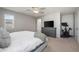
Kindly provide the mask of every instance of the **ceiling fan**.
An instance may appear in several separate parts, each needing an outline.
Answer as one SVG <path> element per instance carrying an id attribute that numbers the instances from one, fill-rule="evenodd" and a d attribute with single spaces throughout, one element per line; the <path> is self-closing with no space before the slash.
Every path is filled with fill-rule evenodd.
<path id="1" fill-rule="evenodd" d="M 27 11 L 31 11 L 36 14 L 40 14 L 39 13 L 43 14 L 45 9 L 47 8 L 41 7 L 32 7 L 31 9 L 27 9 Z"/>

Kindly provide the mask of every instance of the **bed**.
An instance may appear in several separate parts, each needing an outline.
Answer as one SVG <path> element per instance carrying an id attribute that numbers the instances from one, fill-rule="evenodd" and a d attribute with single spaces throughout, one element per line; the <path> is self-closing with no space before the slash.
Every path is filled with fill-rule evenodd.
<path id="1" fill-rule="evenodd" d="M 41 52 L 44 48 L 45 50 L 45 48 L 47 45 L 47 37 L 45 41 L 42 41 L 40 38 L 34 37 L 35 32 L 27 31 L 18 31 L 20 32 L 16 32 L 10 33 L 11 39 L 11 43 L 9 47 L 2 49 L 0 47 L 0 52 Z"/>

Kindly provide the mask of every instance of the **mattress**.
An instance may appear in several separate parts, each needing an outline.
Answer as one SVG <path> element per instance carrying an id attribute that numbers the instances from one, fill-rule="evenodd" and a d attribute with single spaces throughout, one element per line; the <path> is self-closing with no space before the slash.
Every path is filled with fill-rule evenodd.
<path id="1" fill-rule="evenodd" d="M 34 36 L 34 32 L 26 31 L 19 31 L 21 32 L 16 32 L 10 33 L 11 39 L 11 45 L 8 47 L 4 49 L 1 49 L 0 47 L 0 51 L 3 52 L 29 52 L 36 48 L 38 46 L 44 42 L 38 38 L 35 38 Z"/>

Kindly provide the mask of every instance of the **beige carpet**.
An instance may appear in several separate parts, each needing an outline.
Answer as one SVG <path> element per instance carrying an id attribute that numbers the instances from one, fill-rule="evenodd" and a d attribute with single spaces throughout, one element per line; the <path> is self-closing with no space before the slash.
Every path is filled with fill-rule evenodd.
<path id="1" fill-rule="evenodd" d="M 45 48 L 43 52 L 78 52 L 79 50 L 79 45 L 74 38 L 54 38 L 48 37 L 48 46 L 49 47 Z"/>

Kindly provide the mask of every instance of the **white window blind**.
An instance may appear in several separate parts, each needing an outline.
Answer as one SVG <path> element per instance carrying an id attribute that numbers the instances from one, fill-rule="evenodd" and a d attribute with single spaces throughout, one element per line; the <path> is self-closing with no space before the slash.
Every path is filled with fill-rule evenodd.
<path id="1" fill-rule="evenodd" d="M 7 29 L 13 29 L 14 27 L 14 15 L 6 14 L 4 16 L 4 27 Z"/>

